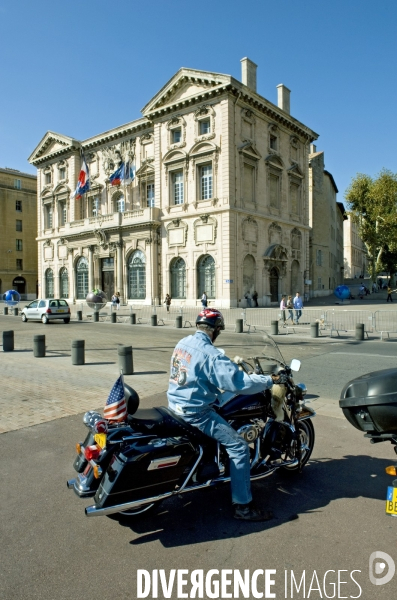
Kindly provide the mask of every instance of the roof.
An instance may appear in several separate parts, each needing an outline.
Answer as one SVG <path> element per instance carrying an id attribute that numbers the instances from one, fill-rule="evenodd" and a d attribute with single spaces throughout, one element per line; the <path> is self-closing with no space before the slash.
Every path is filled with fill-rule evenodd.
<path id="1" fill-rule="evenodd" d="M 12 175 L 22 177 L 27 177 L 35 179 L 38 177 L 34 174 L 22 172 L 16 169 L 14 169 L 6 167 L 0 167 L 0 171 L 1 173 L 5 173 L 9 175 Z"/>

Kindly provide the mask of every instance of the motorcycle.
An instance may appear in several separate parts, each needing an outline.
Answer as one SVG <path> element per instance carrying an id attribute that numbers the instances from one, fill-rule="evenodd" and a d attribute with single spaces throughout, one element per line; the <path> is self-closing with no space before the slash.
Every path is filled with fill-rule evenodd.
<path id="1" fill-rule="evenodd" d="M 397 455 L 397 369 L 386 369 L 369 373 L 348 382 L 342 390 L 339 404 L 347 420 L 357 429 L 364 432 L 364 437 L 369 438 L 372 444 L 388 441 L 394 446 L 394 450 Z M 386 499 L 386 513 L 397 518 L 397 478 L 387 490 Z M 397 465 L 386 467 L 386 474 L 397 476 Z"/>
<path id="2" fill-rule="evenodd" d="M 221 444 L 207 436 L 165 407 L 139 409 L 139 396 L 130 386 L 124 385 L 127 408 L 127 418 L 119 423 L 106 420 L 99 413 L 91 411 L 84 414 L 83 421 L 89 430 L 85 440 L 76 445 L 77 455 L 73 466 L 79 475 L 66 483 L 81 498 L 93 497 L 95 503 L 84 510 L 88 517 L 120 513 L 126 516 L 136 516 L 148 511 L 164 499 L 230 481 L 229 457 Z M 298 371 L 301 363 L 295 359 L 288 366 L 275 341 L 266 335 L 264 352 L 260 355 L 246 359 L 236 358 L 239 368 L 248 373 L 264 374 L 278 370 L 286 374 L 286 381 L 276 403 L 270 389 L 251 395 L 220 392 L 215 408 L 249 445 L 251 457 L 251 480 L 255 481 L 270 475 L 280 468 L 290 472 L 300 472 L 307 463 L 313 450 L 315 434 L 312 422 L 315 412 L 305 404 L 306 386 L 293 381 L 293 371 Z"/>

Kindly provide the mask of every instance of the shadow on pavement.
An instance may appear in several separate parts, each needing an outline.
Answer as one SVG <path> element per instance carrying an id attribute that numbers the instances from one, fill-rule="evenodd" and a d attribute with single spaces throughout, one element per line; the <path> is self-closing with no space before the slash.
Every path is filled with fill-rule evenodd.
<path id="1" fill-rule="evenodd" d="M 253 495 L 257 506 L 272 510 L 275 516 L 273 520 L 262 523 L 251 523 L 238 521 L 232 518 L 229 486 L 225 485 L 215 488 L 184 494 L 161 503 L 154 511 L 134 517 L 125 517 L 113 514 L 111 518 L 118 520 L 121 526 L 128 527 L 141 537 L 131 540 L 130 544 L 135 546 L 158 540 L 165 547 L 176 547 L 206 542 L 211 540 L 236 538 L 258 532 L 268 530 L 298 519 L 299 515 L 323 511 L 331 502 L 342 499 L 367 498 L 379 500 L 385 498 L 387 485 L 390 485 L 390 479 L 385 474 L 385 467 L 391 462 L 386 459 L 373 458 L 365 455 L 352 456 L 348 455 L 340 459 L 323 458 L 311 462 L 301 475 L 284 474 L 280 471 L 271 477 L 253 485 Z"/>

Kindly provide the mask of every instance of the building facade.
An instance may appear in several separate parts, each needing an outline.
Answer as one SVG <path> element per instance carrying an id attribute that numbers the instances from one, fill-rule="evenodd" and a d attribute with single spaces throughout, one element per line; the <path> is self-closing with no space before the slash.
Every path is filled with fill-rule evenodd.
<path id="1" fill-rule="evenodd" d="M 278 105 L 273 104 L 256 92 L 256 65 L 248 59 L 242 59 L 242 83 L 230 76 L 184 68 L 179 70 L 142 110 L 143 118 L 81 142 L 67 136 L 47 132 L 28 160 L 38 168 L 38 241 L 40 284 L 45 296 L 62 296 L 72 301 L 83 300 L 90 289 L 101 288 L 109 295 L 118 290 L 123 301 L 146 304 L 161 303 L 168 292 L 175 304 L 198 305 L 205 290 L 211 302 L 220 307 L 244 306 L 244 296 L 257 290 L 261 307 L 279 301 L 280 294 L 298 289 L 304 292 L 309 272 L 309 212 L 308 163 L 309 145 L 318 135 L 290 115 L 290 91 L 283 85 L 278 86 Z M 91 190 L 79 200 L 72 198 L 81 165 L 81 150 L 89 164 Z M 112 186 L 108 177 L 125 161 L 135 162 L 136 174 L 132 183 Z"/>
<path id="2" fill-rule="evenodd" d="M 338 190 L 333 177 L 324 167 L 324 152 L 316 152 L 316 146 L 312 144 L 310 148 L 309 161 L 309 223 L 311 228 L 310 239 L 310 297 L 329 296 L 339 284 L 343 284 L 344 274 L 343 250 L 344 228 L 344 222 L 347 218 L 343 203 L 337 202 L 337 196 Z"/>
<path id="3" fill-rule="evenodd" d="M 8 290 L 14 289 L 20 293 L 24 299 L 35 298 L 37 293 L 38 274 L 37 245 L 36 239 L 37 233 L 37 179 L 35 175 L 23 173 L 17 170 L 6 168 L 0 168 L 0 294 L 4 294 Z"/>
<path id="4" fill-rule="evenodd" d="M 345 278 L 359 278 L 368 277 L 368 259 L 365 245 L 359 235 L 357 226 L 351 219 L 349 215 L 344 224 L 344 268 Z"/>

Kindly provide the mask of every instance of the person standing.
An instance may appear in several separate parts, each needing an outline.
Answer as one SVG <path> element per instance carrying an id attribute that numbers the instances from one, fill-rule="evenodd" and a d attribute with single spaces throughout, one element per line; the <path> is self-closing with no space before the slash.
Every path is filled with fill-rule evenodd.
<path id="1" fill-rule="evenodd" d="M 293 306 L 295 310 L 295 324 L 297 325 L 299 324 L 299 320 L 302 314 L 303 304 L 302 299 L 299 292 L 296 292 L 296 295 L 293 301 Z"/>
<path id="2" fill-rule="evenodd" d="M 287 322 L 290 318 L 292 323 L 293 321 L 293 302 L 292 297 L 290 294 L 287 299 L 286 306 L 287 309 L 289 313 L 289 315 L 286 320 Z"/>
<path id="3" fill-rule="evenodd" d="M 167 312 L 169 312 L 170 308 L 171 300 L 171 298 L 169 294 L 166 294 L 166 296 L 164 302 L 165 303 Z"/>
<path id="4" fill-rule="evenodd" d="M 117 292 L 116 295 L 116 309 L 119 310 L 120 306 L 120 292 Z"/>
<path id="5" fill-rule="evenodd" d="M 201 299 L 202 307 L 205 308 L 207 307 L 208 303 L 207 295 L 205 291 L 204 291 L 202 296 Z"/>
<path id="6" fill-rule="evenodd" d="M 111 300 L 112 304 L 112 307 L 115 311 L 117 308 L 117 296 L 115 292 L 112 296 Z"/>
<path id="7" fill-rule="evenodd" d="M 284 322 L 283 323 L 283 327 L 286 327 L 286 318 L 285 314 L 286 308 L 286 300 L 285 302 L 286 296 L 284 295 L 283 294 L 281 299 L 280 306 L 280 321 Z"/>
<path id="8" fill-rule="evenodd" d="M 387 289 L 387 294 L 388 292 L 387 298 L 387 302 L 393 302 L 392 297 L 392 291 L 390 283 L 389 282 Z"/>
<path id="9" fill-rule="evenodd" d="M 254 304 L 254 307 L 258 307 L 258 295 L 257 291 L 254 291 L 252 295 L 252 299 Z"/>

